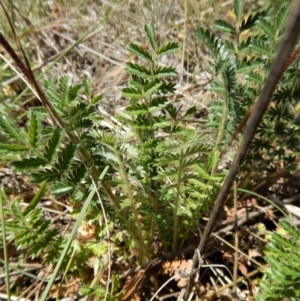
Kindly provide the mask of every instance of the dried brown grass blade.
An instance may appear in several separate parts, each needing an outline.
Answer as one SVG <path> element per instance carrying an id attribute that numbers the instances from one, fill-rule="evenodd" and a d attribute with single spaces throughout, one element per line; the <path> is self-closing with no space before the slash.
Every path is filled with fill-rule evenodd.
<path id="1" fill-rule="evenodd" d="M 37 97 L 48 112 L 54 126 L 57 122 L 63 129 L 64 127 L 62 121 L 57 115 L 54 110 L 51 104 L 47 100 L 44 93 L 38 84 L 36 80 L 28 59 L 22 46 L 19 38 L 12 23 L 9 15 L 3 3 L 0 2 L 2 8 L 8 21 L 10 27 L 13 34 L 13 36 L 18 48 L 21 52 L 23 57 L 24 63 L 21 59 L 11 46 L 5 37 L 0 32 L 0 42 L 13 61 L 17 67 L 22 73 L 28 82 L 29 85 L 31 85 L 33 90 L 34 90 Z"/>
<path id="2" fill-rule="evenodd" d="M 22 46 L 19 38 L 17 34 L 6 9 L 3 3 L 1 1 L 0 3 L 8 21 L 10 27 L 13 34 L 13 36 L 19 50 L 21 51 L 25 64 L 22 61 L 1 33 L 0 32 L 1 38 L 1 43 L 7 52 L 13 60 L 17 66 L 29 82 L 34 86 L 35 86 L 36 81 L 33 73 L 31 69 L 30 64 L 25 54 L 24 50 Z"/>

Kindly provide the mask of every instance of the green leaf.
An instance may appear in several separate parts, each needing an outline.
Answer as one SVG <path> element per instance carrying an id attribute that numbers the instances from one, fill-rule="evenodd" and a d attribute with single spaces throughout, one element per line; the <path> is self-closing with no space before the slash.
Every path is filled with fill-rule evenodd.
<path id="1" fill-rule="evenodd" d="M 165 165 L 170 166 L 170 164 L 176 163 L 176 164 L 180 161 L 181 157 L 180 154 L 176 153 L 175 154 L 171 153 L 166 153 L 161 156 L 163 157 L 158 158 L 157 161 L 157 166 L 163 166 Z"/>
<path id="2" fill-rule="evenodd" d="M 13 201 L 11 205 L 11 209 L 15 217 L 20 221 L 24 223 L 26 223 L 25 218 L 22 211 L 21 212 L 20 199 L 18 198 Z"/>
<path id="3" fill-rule="evenodd" d="M 251 37 L 248 37 L 246 41 L 242 41 L 238 46 L 239 52 L 243 53 L 244 52 L 248 51 L 250 46 L 251 41 Z"/>
<path id="4" fill-rule="evenodd" d="M 255 26 L 256 22 L 257 21 L 261 18 L 265 17 L 267 13 L 267 11 L 265 10 L 261 11 L 256 13 L 257 14 L 251 15 L 246 19 L 243 19 L 241 26 L 239 28 L 240 32 L 247 30 Z"/>
<path id="5" fill-rule="evenodd" d="M 147 81 L 141 77 L 134 74 L 133 74 L 131 78 L 129 84 L 130 82 L 130 85 L 139 90 L 143 90 L 142 89 L 146 84 Z"/>
<path id="6" fill-rule="evenodd" d="M 107 244 L 103 244 L 103 242 L 99 243 L 95 242 L 88 242 L 85 244 L 85 248 L 91 251 L 94 256 L 99 257 L 107 253 L 108 249 L 108 248 Z"/>
<path id="7" fill-rule="evenodd" d="M 201 177 L 205 180 L 210 180 L 210 176 L 204 168 L 200 165 L 195 165 L 195 170 L 199 175 Z"/>
<path id="8" fill-rule="evenodd" d="M 236 55 L 234 54 L 236 54 L 236 50 L 234 45 L 231 41 L 227 40 L 226 40 L 224 44 L 226 50 L 232 54 Z"/>
<path id="9" fill-rule="evenodd" d="M 199 177 L 197 175 L 193 174 L 185 173 L 182 177 L 180 182 L 184 182 L 188 180 L 193 181 L 194 179 L 198 179 Z"/>
<path id="10" fill-rule="evenodd" d="M 256 22 L 256 23 L 268 36 L 274 39 L 275 37 L 276 32 L 276 28 L 269 23 L 266 19 L 261 19 Z"/>
<path id="11" fill-rule="evenodd" d="M 160 96 L 156 97 L 153 97 L 151 101 L 150 101 L 148 106 L 147 107 L 148 112 L 152 114 L 155 112 L 160 111 L 168 105 L 168 99 L 164 96 L 160 97 Z"/>
<path id="12" fill-rule="evenodd" d="M 293 249 L 294 244 L 293 243 L 293 242 L 283 237 L 277 233 L 276 232 L 272 234 L 272 238 L 271 238 L 273 242 L 279 245 L 281 245 L 279 246 L 287 249 L 287 250 L 292 249 Z"/>
<path id="13" fill-rule="evenodd" d="M 60 180 L 62 174 L 59 170 L 53 169 L 55 168 L 49 169 L 48 168 L 43 171 L 37 172 L 32 173 L 30 179 L 31 182 L 34 183 L 38 183 L 43 182 L 45 181 L 50 182 L 54 180 Z"/>
<path id="14" fill-rule="evenodd" d="M 152 98 L 152 99 L 149 104 L 149 111 L 152 112 L 156 111 L 167 106 L 169 104 L 168 99 L 166 96 L 160 96 Z"/>
<path id="15" fill-rule="evenodd" d="M 82 286 L 81 286 L 79 291 L 81 295 L 82 294 L 84 296 L 86 296 L 94 294 L 94 289 L 89 287 L 90 286 L 84 285 Z"/>
<path id="16" fill-rule="evenodd" d="M 216 29 L 226 33 L 234 34 L 235 36 L 236 32 L 236 31 L 234 27 L 229 23 L 223 20 L 215 20 L 213 24 L 213 27 L 216 28 Z"/>
<path id="17" fill-rule="evenodd" d="M 281 7 L 279 11 L 277 13 L 276 26 L 276 30 L 280 32 L 284 26 L 288 15 L 289 13 L 290 8 L 290 4 L 288 3 L 284 3 Z"/>
<path id="18" fill-rule="evenodd" d="M 233 7 L 234 13 L 236 17 L 237 22 L 239 23 L 241 20 L 243 10 L 244 6 L 244 0 L 234 0 Z"/>
<path id="19" fill-rule="evenodd" d="M 61 95 L 56 92 L 55 88 L 54 79 L 51 79 L 51 78 L 44 81 L 45 90 L 47 98 L 52 101 L 55 105 L 64 103 L 65 101 L 66 100 L 62 98 Z M 62 84 L 62 89 L 64 89 L 64 84 Z"/>
<path id="20" fill-rule="evenodd" d="M 146 78 L 152 77 L 151 76 L 151 71 L 142 66 L 128 62 L 126 65 L 125 70 L 130 73 L 133 74 L 145 77 Z"/>
<path id="21" fill-rule="evenodd" d="M 160 56 L 167 53 L 172 53 L 178 51 L 180 48 L 179 44 L 176 42 L 171 42 L 173 43 L 169 43 L 159 48 L 156 53 L 158 57 L 159 56 Z"/>
<path id="22" fill-rule="evenodd" d="M 39 140 L 41 130 L 40 121 L 37 114 L 33 111 L 30 112 L 30 117 L 28 130 L 29 142 L 34 148 L 36 148 Z"/>
<path id="23" fill-rule="evenodd" d="M 19 152 L 28 151 L 28 147 L 22 145 L 10 144 L 4 144 L 0 143 L 0 152 L 4 151 L 8 151 L 14 153 Z"/>
<path id="24" fill-rule="evenodd" d="M 25 216 L 31 212 L 31 211 L 35 209 L 37 205 L 41 200 L 44 195 L 45 191 L 46 193 L 47 185 L 45 181 L 41 186 L 39 190 L 34 197 L 30 202 L 28 206 L 24 211 L 24 216 Z"/>
<path id="25" fill-rule="evenodd" d="M 61 136 L 61 132 L 59 128 L 55 128 L 50 138 L 48 139 L 47 144 L 45 147 L 44 153 L 44 157 L 49 161 L 50 163 L 56 150 L 60 142 Z"/>
<path id="26" fill-rule="evenodd" d="M 11 138 L 15 139 L 23 144 L 24 140 L 22 135 L 20 135 L 20 131 L 15 128 L 9 121 L 5 115 L 1 115 L 3 116 L 0 116 L 0 126 L 4 132 L 10 136 Z"/>
<path id="27" fill-rule="evenodd" d="M 62 94 L 65 101 L 66 103 L 68 94 L 69 90 L 68 81 L 69 80 L 67 76 L 62 76 L 59 80 L 59 89 L 61 93 Z M 54 88 L 54 85 L 53 86 Z"/>
<path id="28" fill-rule="evenodd" d="M 236 72 L 239 73 L 244 73 L 249 72 L 259 67 L 259 66 L 263 66 L 263 65 L 262 61 L 254 58 L 250 60 L 243 59 L 245 60 L 239 60 L 236 65 Z"/>
<path id="29" fill-rule="evenodd" d="M 195 114 L 196 112 L 197 114 L 197 110 L 195 106 L 194 106 L 190 108 L 186 111 L 186 113 L 178 120 L 181 120 L 187 117 Z"/>
<path id="30" fill-rule="evenodd" d="M 253 82 L 258 84 L 262 84 L 264 79 L 263 78 L 258 72 L 252 72 L 254 71 L 250 72 L 246 75 L 245 79 L 246 77 L 246 80 L 249 80 Z"/>
<path id="31" fill-rule="evenodd" d="M 95 106 L 100 104 L 101 103 L 103 99 L 103 95 L 99 94 L 101 95 L 98 95 L 92 98 L 91 103 L 91 105 Z"/>
<path id="32" fill-rule="evenodd" d="M 167 93 L 173 94 L 175 92 L 175 88 L 176 84 L 174 83 L 162 83 L 162 84 L 159 89 L 159 92 L 165 94 L 169 94 Z"/>
<path id="33" fill-rule="evenodd" d="M 176 76 L 178 75 L 176 69 L 172 67 L 158 67 L 158 68 L 154 70 L 154 76 L 157 78 L 159 78 L 171 76 Z"/>
<path id="34" fill-rule="evenodd" d="M 12 164 L 17 170 L 23 170 L 40 167 L 43 166 L 48 163 L 45 159 L 38 157 L 34 157 L 26 159 L 25 159 L 18 161 L 13 161 Z"/>
<path id="35" fill-rule="evenodd" d="M 290 266 L 284 266 L 284 264 L 281 268 L 280 272 L 284 274 L 285 276 L 285 278 L 291 277 L 295 277 L 299 278 L 300 274 L 300 270 L 298 268 L 294 268 Z M 292 280 L 291 283 L 292 285 Z M 299 258 L 298 259 L 299 261 Z"/>
<path id="36" fill-rule="evenodd" d="M 123 97 L 127 97 L 131 99 L 136 99 L 143 98 L 143 94 L 142 93 L 139 89 L 131 88 L 123 88 L 122 91 L 122 95 Z"/>
<path id="37" fill-rule="evenodd" d="M 257 39 L 254 39 L 251 44 L 251 48 L 261 53 L 262 54 L 269 56 L 272 56 L 272 50 L 268 43 L 261 41 Z"/>
<path id="38" fill-rule="evenodd" d="M 165 109 L 169 114 L 173 120 L 176 120 L 177 116 L 177 110 L 173 104 L 169 103 L 165 108 Z"/>
<path id="39" fill-rule="evenodd" d="M 206 44 L 206 45 L 210 50 L 216 57 L 219 56 L 219 51 L 222 45 L 222 41 L 207 29 L 206 30 L 202 27 L 198 27 L 195 32 L 195 36 L 199 38 L 202 42 Z"/>
<path id="40" fill-rule="evenodd" d="M 285 230 L 289 233 L 290 236 L 291 234 L 294 238 L 299 240 L 300 238 L 300 231 L 292 225 L 287 221 L 286 220 L 282 220 L 280 223 L 280 224 L 283 228 Z"/>
<path id="41" fill-rule="evenodd" d="M 67 120 L 67 124 L 69 124 L 70 129 L 75 130 L 75 129 L 90 128 L 92 125 L 92 119 L 91 117 L 95 114 L 95 110 L 92 106 L 88 106 L 88 104 L 86 103 L 80 102 L 73 106 L 67 111 L 65 116 Z"/>
<path id="42" fill-rule="evenodd" d="M 153 23 L 151 23 L 146 25 L 145 26 L 145 30 L 151 45 L 154 51 L 155 49 L 156 51 L 156 41 L 155 36 L 154 27 Z"/>
<path id="43" fill-rule="evenodd" d="M 267 255 L 267 260 L 273 267 L 277 267 L 278 266 L 280 262 L 277 257 L 275 257 L 271 255 L 269 255 L 268 257 Z"/>
<path id="44" fill-rule="evenodd" d="M 204 164 L 206 163 L 204 158 L 201 156 L 199 156 L 197 157 L 184 159 L 182 163 L 182 167 L 183 169 L 188 167 L 190 166 L 194 166 L 196 164 Z"/>
<path id="45" fill-rule="evenodd" d="M 68 175 L 68 180 L 69 182 L 74 184 L 78 183 L 85 177 L 86 169 L 85 165 L 82 163 L 80 161 L 79 165 L 77 161 L 74 165 L 74 162 L 72 166 L 70 169 L 70 171 Z"/>
<path id="46" fill-rule="evenodd" d="M 58 153 L 58 158 L 57 163 L 54 164 L 54 167 L 58 170 L 63 171 L 67 169 L 68 169 L 69 165 L 74 157 L 77 149 L 77 146 L 75 145 L 71 142 L 69 142 L 64 148 L 63 150 Z"/>
<path id="47" fill-rule="evenodd" d="M 132 43 L 129 43 L 127 47 L 127 50 L 132 53 L 135 54 L 140 57 L 143 58 L 148 61 L 153 62 L 152 57 L 148 51 L 137 45 Z"/>
<path id="48" fill-rule="evenodd" d="M 219 158 L 219 154 L 220 156 L 219 152 L 215 151 L 214 151 L 209 154 L 209 161 L 208 159 L 209 167 L 212 171 L 213 170 L 217 167 L 218 164 L 220 159 Z"/>
<path id="49" fill-rule="evenodd" d="M 131 115 L 145 115 L 149 113 L 147 105 L 143 103 L 142 104 L 136 103 L 137 104 L 128 105 L 126 108 L 126 112 Z"/>
<path id="50" fill-rule="evenodd" d="M 198 145 L 192 146 L 187 147 L 184 151 L 184 157 L 190 156 L 191 155 L 195 155 L 203 153 L 208 152 L 210 151 L 208 147 L 206 145 L 202 144 Z M 200 139 L 205 141 L 205 135 L 204 137 L 198 138 L 196 139 Z"/>
<path id="51" fill-rule="evenodd" d="M 143 97 L 146 97 L 152 94 L 153 94 L 158 91 L 159 88 L 161 87 L 162 83 L 160 80 L 156 79 L 148 83 L 147 84 L 144 88 Z"/>
<path id="52" fill-rule="evenodd" d="M 74 188 L 71 184 L 62 182 L 58 182 L 60 183 L 56 183 L 51 186 L 51 192 L 52 194 L 62 196 L 72 191 Z"/>
<path id="53" fill-rule="evenodd" d="M 164 170 L 159 172 L 159 174 L 154 178 L 157 179 L 165 179 L 167 177 L 178 177 L 178 170 L 174 168 L 167 168 Z"/>
<path id="54" fill-rule="evenodd" d="M 220 56 L 219 55 L 215 63 L 215 73 L 218 74 L 224 72 L 230 65 L 230 60 L 228 59 L 224 59 Z"/>
<path id="55" fill-rule="evenodd" d="M 89 100 L 91 98 L 91 94 L 90 81 L 86 79 L 85 80 L 84 78 L 83 83 L 84 90 Z"/>
<path id="56" fill-rule="evenodd" d="M 73 102 L 73 101 L 77 100 L 78 96 L 82 90 L 83 88 L 84 87 L 80 84 L 75 84 L 77 85 L 73 85 L 69 87 L 68 100 L 69 102 Z"/>

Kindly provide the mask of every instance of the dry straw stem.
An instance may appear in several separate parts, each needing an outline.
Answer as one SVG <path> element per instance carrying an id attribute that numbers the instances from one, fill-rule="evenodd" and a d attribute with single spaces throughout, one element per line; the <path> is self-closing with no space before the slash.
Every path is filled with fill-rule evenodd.
<path id="1" fill-rule="evenodd" d="M 278 48 L 277 54 L 271 65 L 269 73 L 264 86 L 260 94 L 248 123 L 244 136 L 239 149 L 235 156 L 227 176 L 217 197 L 198 248 L 202 255 L 205 246 L 215 226 L 226 198 L 231 188 L 243 159 L 255 134 L 257 128 L 267 108 L 273 93 L 279 81 L 285 70 L 286 63 L 290 57 L 299 34 L 300 14 L 300 0 L 294 0 L 293 4 L 291 8 L 284 34 Z M 188 300 L 194 284 L 194 275 L 191 276 L 184 297 L 184 301 Z M 193 268 L 196 268 L 195 264 L 193 262 Z"/>

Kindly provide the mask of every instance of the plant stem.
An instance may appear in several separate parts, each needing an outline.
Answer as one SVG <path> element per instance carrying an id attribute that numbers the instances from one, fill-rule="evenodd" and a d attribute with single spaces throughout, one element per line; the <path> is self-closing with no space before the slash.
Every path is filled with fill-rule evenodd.
<path id="1" fill-rule="evenodd" d="M 175 203 L 174 207 L 173 216 L 173 234 L 172 251 L 175 251 L 177 248 L 178 227 L 178 214 L 177 216 L 179 206 L 180 198 L 180 191 L 182 172 L 182 165 L 183 155 L 183 151 L 181 150 L 180 154 L 180 158 L 178 172 L 178 177 L 176 191 Z"/>
<path id="2" fill-rule="evenodd" d="M 228 110 L 229 102 L 229 97 L 227 89 L 227 82 L 226 77 L 222 71 L 222 76 L 224 83 L 225 88 L 224 95 L 225 98 L 223 108 L 222 116 L 220 125 L 218 130 L 218 134 L 216 139 L 216 143 L 213 151 L 217 151 L 222 139 L 224 131 L 225 125 L 225 123 L 227 119 Z"/>
<path id="3" fill-rule="evenodd" d="M 136 225 L 137 229 L 134 236 L 137 244 L 138 260 L 140 264 L 141 264 L 150 260 L 150 258 L 148 250 L 145 244 L 142 229 L 142 225 L 140 215 L 136 207 L 136 206 L 131 187 L 128 177 L 128 175 L 124 169 L 123 162 L 122 160 L 119 152 L 115 150 L 115 152 L 119 165 L 119 167 L 120 175 L 124 182 L 124 192 L 127 196 L 129 199 L 131 205 L 131 209 L 134 215 Z"/>
<path id="4" fill-rule="evenodd" d="M 7 249 L 6 233 L 5 220 L 3 206 L 5 199 L 4 191 L 1 188 L 0 193 L 0 216 L 2 223 L 2 235 L 3 249 L 4 255 L 5 269 L 5 273 L 6 289 L 7 299 L 10 300 L 10 290 L 9 271 L 9 261 Z"/>

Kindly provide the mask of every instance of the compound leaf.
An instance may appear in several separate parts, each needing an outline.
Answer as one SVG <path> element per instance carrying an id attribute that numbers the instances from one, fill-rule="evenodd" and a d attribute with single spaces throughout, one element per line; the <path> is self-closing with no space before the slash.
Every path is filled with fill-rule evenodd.
<path id="1" fill-rule="evenodd" d="M 70 193 L 74 188 L 70 183 L 60 182 L 58 183 L 56 183 L 51 186 L 51 192 L 52 194 L 61 196 L 67 194 L 65 193 Z"/>
<path id="2" fill-rule="evenodd" d="M 255 26 L 256 22 L 257 21 L 261 18 L 265 16 L 266 16 L 267 12 L 268 11 L 265 10 L 258 12 L 254 15 L 250 15 L 247 19 L 243 19 L 241 26 L 239 28 L 240 32 L 247 30 Z"/>
<path id="3" fill-rule="evenodd" d="M 171 76 L 177 76 L 177 72 L 175 68 L 171 67 L 158 67 L 156 70 L 155 68 L 154 75 L 156 78 L 159 78 Z"/>
<path id="4" fill-rule="evenodd" d="M 130 73 L 133 74 L 141 76 L 148 78 L 151 76 L 151 71 L 142 66 L 128 62 L 126 65 L 125 70 Z"/>
<path id="5" fill-rule="evenodd" d="M 145 26 L 145 30 L 151 45 L 153 49 L 154 50 L 155 50 L 157 46 L 156 47 L 156 42 L 154 30 L 154 26 L 153 23 L 151 23 L 146 25 Z"/>
<path id="6" fill-rule="evenodd" d="M 19 142 L 22 142 L 23 144 L 24 140 L 23 138 L 20 134 L 20 130 L 19 132 L 10 122 L 5 115 L 1 115 L 3 116 L 0 116 L 0 126 L 4 132 L 10 136 L 11 138 L 15 139 Z"/>
<path id="7" fill-rule="evenodd" d="M 276 33 L 276 31 L 274 27 L 275 26 L 273 26 L 265 19 L 261 19 L 256 22 L 256 23 L 269 37 L 274 38 Z"/>
<path id="8" fill-rule="evenodd" d="M 146 84 L 146 87 L 145 85 L 144 90 L 143 97 L 146 97 L 156 92 L 161 87 L 162 83 L 160 80 L 156 79 Z"/>
<path id="9" fill-rule="evenodd" d="M 138 56 L 143 58 L 148 61 L 153 62 L 151 54 L 148 51 L 141 47 L 135 44 L 131 43 L 129 43 L 127 47 L 127 50 L 132 53 L 137 55 Z"/>
<path id="10" fill-rule="evenodd" d="M 36 148 L 39 140 L 41 129 L 40 120 L 37 114 L 33 111 L 30 112 L 30 117 L 28 131 L 29 143 L 35 148 Z"/>
<path id="11" fill-rule="evenodd" d="M 257 39 L 254 39 L 251 44 L 251 48 L 261 53 L 262 54 L 270 56 L 272 55 L 272 50 L 269 45 L 267 43 Z"/>
<path id="12" fill-rule="evenodd" d="M 234 0 L 233 7 L 234 13 L 236 17 L 236 19 L 238 22 L 238 24 L 241 20 L 243 10 L 244 6 L 244 0 Z"/>
<path id="13" fill-rule="evenodd" d="M 47 184 L 45 181 L 41 186 L 39 190 L 35 195 L 34 197 L 30 202 L 28 206 L 24 211 L 24 216 L 25 216 L 31 212 L 31 211 L 35 209 L 38 204 L 41 200 L 45 193 L 47 188 Z"/>
<path id="14" fill-rule="evenodd" d="M 24 146 L 25 145 L 9 144 L 4 144 L 0 143 L 0 152 L 9 151 L 7 152 L 16 153 L 26 151 L 28 151 L 28 147 Z"/>
<path id="15" fill-rule="evenodd" d="M 206 30 L 202 27 L 198 27 L 195 32 L 195 36 L 202 40 L 215 56 L 218 56 L 219 54 L 220 46 L 221 48 L 222 44 L 221 40 L 214 35 L 214 33 L 211 33 L 207 28 Z"/>
<path id="16" fill-rule="evenodd" d="M 220 20 L 215 20 L 213 24 L 213 27 L 223 32 L 232 34 L 236 34 L 236 31 L 234 27 L 229 23 L 223 20 L 222 20 L 218 19 Z"/>
<path id="17" fill-rule="evenodd" d="M 47 144 L 45 147 L 44 153 L 44 157 L 49 161 L 50 163 L 56 150 L 60 142 L 61 134 L 61 132 L 59 128 L 55 128 L 50 138 L 48 139 Z"/>
<path id="18" fill-rule="evenodd" d="M 169 43 L 163 46 L 157 50 L 156 54 L 159 56 L 163 55 L 163 54 L 175 52 L 180 49 L 180 47 L 178 43 L 176 42 L 171 42 L 173 43 Z"/>
<path id="19" fill-rule="evenodd" d="M 131 99 L 138 99 L 143 97 L 143 96 L 142 92 L 138 89 L 132 88 L 126 88 L 122 89 L 122 95 L 123 97 L 127 97 Z"/>
<path id="20" fill-rule="evenodd" d="M 62 171 L 66 170 L 71 162 L 72 159 L 74 158 L 76 150 L 77 150 L 77 146 L 70 142 L 63 148 L 63 150 L 58 153 L 58 159 L 56 164 L 54 165 L 56 169 Z"/>
<path id="21" fill-rule="evenodd" d="M 48 169 L 48 168 L 44 170 L 39 172 L 35 172 L 31 174 L 30 181 L 34 183 L 38 183 L 43 182 L 45 181 L 50 182 L 54 180 L 58 180 L 60 179 L 62 175 L 60 171 L 54 168 Z"/>
<path id="22" fill-rule="evenodd" d="M 38 157 L 31 157 L 33 158 L 28 158 L 18 161 L 13 161 L 12 164 L 17 170 L 23 170 L 40 167 L 41 166 L 43 166 L 48 163 L 45 159 Z"/>

